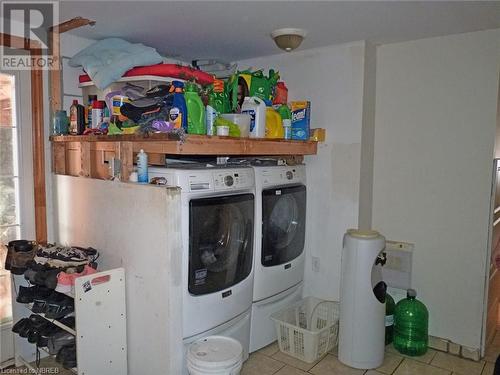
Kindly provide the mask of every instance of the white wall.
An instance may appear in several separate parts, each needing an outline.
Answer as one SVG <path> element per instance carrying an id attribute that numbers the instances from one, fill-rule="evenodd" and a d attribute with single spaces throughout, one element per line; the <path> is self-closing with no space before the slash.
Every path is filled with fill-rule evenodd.
<path id="1" fill-rule="evenodd" d="M 61 35 L 61 54 L 63 67 L 62 72 L 63 102 L 63 109 L 69 112 L 69 108 L 71 105 L 73 99 L 77 99 L 80 104 L 86 103 L 87 98 L 82 98 L 82 91 L 78 86 L 79 82 L 78 79 L 79 75 L 83 73 L 82 67 L 75 68 L 68 66 L 69 59 L 81 50 L 92 44 L 95 40 L 88 39 L 65 33 Z"/>
<path id="2" fill-rule="evenodd" d="M 77 69 L 67 66 L 68 59 L 63 57 L 71 57 L 94 41 L 65 33 L 61 35 L 61 55 L 63 58 L 62 81 L 63 106 L 62 109 L 67 111 L 69 116 L 69 108 L 72 102 L 73 98 L 78 99 L 81 104 L 82 98 L 81 89 L 78 88 L 78 76 L 81 72 L 80 68 Z M 47 94 L 44 97 L 44 118 L 45 130 L 45 161 L 46 183 L 47 211 L 47 224 L 48 240 L 53 242 L 57 234 L 54 227 L 54 210 L 53 203 L 56 198 L 53 193 L 52 182 L 52 170 L 51 143 L 48 136 L 52 133 L 52 124 L 50 116 L 50 104 L 49 99 L 50 95 L 48 77 L 46 70 L 43 74 L 44 86 L 44 90 Z"/>
<path id="3" fill-rule="evenodd" d="M 491 30 L 388 45 L 378 47 L 377 72 L 373 206 L 373 225 L 387 237 L 415 243 L 412 284 L 430 311 L 430 334 L 473 348 L 480 348 L 485 278 L 487 266 L 488 227 L 496 119 L 500 52 L 500 30 Z"/>
<path id="4" fill-rule="evenodd" d="M 54 188 L 57 192 L 56 209 L 57 243 L 87 247 L 92 246 L 100 251 L 98 262 L 101 270 L 124 267 L 126 284 L 128 374 L 182 374 L 182 307 L 181 256 L 182 251 L 179 216 L 181 205 L 179 189 L 168 189 L 155 186 L 114 182 L 94 179 L 53 175 Z"/>
<path id="5" fill-rule="evenodd" d="M 249 66 L 268 69 L 273 68 L 279 71 L 289 90 L 289 100 L 311 100 L 311 128 L 321 127 L 327 129 L 327 138 L 325 143 L 319 144 L 317 156 L 306 157 L 308 186 L 308 197 L 306 239 L 305 294 L 328 299 L 339 300 L 340 270 L 342 236 L 346 229 L 358 226 L 358 213 L 360 172 L 363 82 L 364 42 L 346 44 L 264 57 L 239 62 L 241 69 Z M 312 272 L 311 255 L 320 258 L 320 272 Z"/>

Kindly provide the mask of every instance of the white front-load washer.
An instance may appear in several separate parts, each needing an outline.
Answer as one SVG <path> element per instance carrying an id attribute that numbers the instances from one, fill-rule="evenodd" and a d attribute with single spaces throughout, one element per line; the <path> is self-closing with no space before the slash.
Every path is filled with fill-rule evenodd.
<path id="1" fill-rule="evenodd" d="M 230 336 L 241 342 L 246 356 L 248 352 L 253 283 L 254 179 L 254 172 L 252 168 L 210 168 L 184 164 L 180 167 L 156 168 L 149 168 L 149 177 L 163 177 L 167 186 L 176 186 L 181 188 L 182 283 L 183 295 L 182 299 L 183 317 L 182 327 L 184 344 L 215 333 Z"/>
<path id="2" fill-rule="evenodd" d="M 301 299 L 302 295 L 302 284 L 304 273 L 304 254 L 306 207 L 306 173 L 304 164 L 295 166 L 271 166 L 253 167 L 255 172 L 255 228 L 254 285 L 251 324 L 250 347 L 250 352 L 260 349 L 276 340 L 276 331 L 270 315 L 288 306 Z"/>

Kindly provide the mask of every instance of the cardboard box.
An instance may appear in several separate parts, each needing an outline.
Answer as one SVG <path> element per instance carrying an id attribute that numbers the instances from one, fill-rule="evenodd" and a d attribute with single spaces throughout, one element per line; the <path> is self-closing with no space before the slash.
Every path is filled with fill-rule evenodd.
<path id="1" fill-rule="evenodd" d="M 291 131 L 292 135 L 291 136 L 292 140 L 309 140 L 310 126 L 310 101 L 293 101 L 290 103 L 292 112 Z"/>

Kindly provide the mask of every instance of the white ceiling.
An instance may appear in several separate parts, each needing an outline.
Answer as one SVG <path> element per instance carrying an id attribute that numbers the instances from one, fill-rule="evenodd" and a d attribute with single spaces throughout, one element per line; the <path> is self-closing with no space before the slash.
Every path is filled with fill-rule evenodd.
<path id="1" fill-rule="evenodd" d="M 280 53 L 269 35 L 273 29 L 284 27 L 297 27 L 307 29 L 308 35 L 300 48 L 304 49 L 365 39 L 381 44 L 451 34 L 495 28 L 500 28 L 500 1 L 439 2 L 369 1 L 364 2 L 350 1 L 339 2 L 293 1 L 225 1 L 220 2 L 206 1 L 153 2 L 136 0 L 132 2 L 124 1 L 64 1 L 60 3 L 61 21 L 78 16 L 86 17 L 97 21 L 96 27 L 86 27 L 73 31 L 74 34 L 94 39 L 109 37 L 121 37 L 133 42 L 140 42 L 157 48 L 161 54 L 175 55 L 184 60 L 195 58 L 218 58 L 228 61 Z"/>

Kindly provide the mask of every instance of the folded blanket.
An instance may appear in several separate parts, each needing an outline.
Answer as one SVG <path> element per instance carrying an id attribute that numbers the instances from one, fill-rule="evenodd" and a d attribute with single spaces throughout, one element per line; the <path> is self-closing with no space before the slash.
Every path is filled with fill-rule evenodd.
<path id="1" fill-rule="evenodd" d="M 69 65 L 73 67 L 82 66 L 94 83 L 100 90 L 104 89 L 114 82 L 121 78 L 124 73 L 133 67 L 157 64 L 162 62 L 162 58 L 154 48 L 145 46 L 142 44 L 132 44 L 120 38 L 109 38 L 96 42 L 78 53 L 70 59 Z"/>

